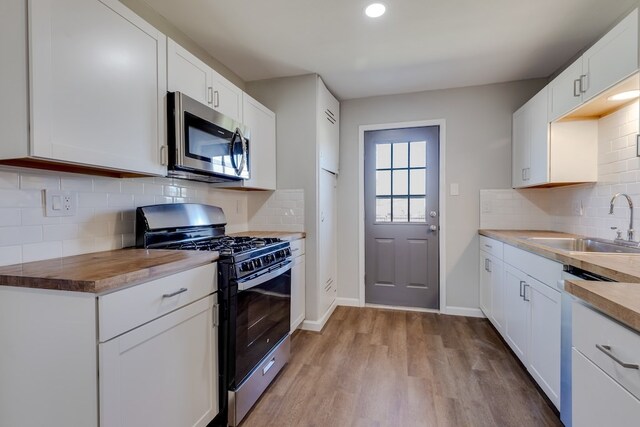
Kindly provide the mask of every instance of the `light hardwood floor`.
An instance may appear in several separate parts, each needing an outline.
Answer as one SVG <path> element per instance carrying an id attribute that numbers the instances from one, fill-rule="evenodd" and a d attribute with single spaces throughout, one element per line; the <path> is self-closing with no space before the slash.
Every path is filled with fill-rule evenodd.
<path id="1" fill-rule="evenodd" d="M 486 320 L 433 314 L 364 308 L 338 307 L 321 333 L 299 331 L 293 336 L 291 360 L 242 423 L 240 427 L 269 426 L 525 426 L 561 426 L 560 421 L 522 368 Z"/>

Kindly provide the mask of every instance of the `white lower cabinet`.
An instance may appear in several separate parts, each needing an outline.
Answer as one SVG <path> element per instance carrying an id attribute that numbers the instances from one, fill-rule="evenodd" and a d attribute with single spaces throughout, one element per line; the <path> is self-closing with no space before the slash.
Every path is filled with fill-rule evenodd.
<path id="1" fill-rule="evenodd" d="M 555 287 L 556 281 L 561 279 L 562 265 L 558 263 L 539 256 L 485 237 L 481 235 L 480 254 L 480 306 L 485 314 L 551 401 L 559 408 L 560 402 L 560 336 L 561 294 Z"/>
<path id="2" fill-rule="evenodd" d="M 306 274 L 304 249 L 305 239 L 301 239 L 296 241 L 291 242 L 291 249 L 293 257 L 293 265 L 291 271 L 291 299 L 290 332 L 293 333 L 301 324 L 305 318 L 305 304 L 306 292 L 305 288 L 306 284 L 305 275 Z"/>
<path id="3" fill-rule="evenodd" d="M 216 264 L 208 264 L 103 295 L 85 293 L 0 286 L 0 426 L 23 427 L 39 426 L 68 427 L 183 426 L 187 427 L 206 426 L 219 413 L 218 340 L 216 289 Z"/>

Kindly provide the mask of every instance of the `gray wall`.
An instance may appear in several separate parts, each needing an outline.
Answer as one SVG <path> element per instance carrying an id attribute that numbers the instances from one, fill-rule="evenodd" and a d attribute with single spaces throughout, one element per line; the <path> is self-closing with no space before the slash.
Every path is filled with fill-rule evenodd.
<path id="1" fill-rule="evenodd" d="M 478 307 L 478 260 L 479 190 L 485 188 L 511 188 L 511 114 L 546 84 L 546 80 L 530 80 L 520 82 L 348 100 L 341 103 L 340 151 L 340 173 L 338 181 L 338 296 L 342 298 L 359 298 L 358 256 L 359 252 L 358 165 L 359 125 L 378 124 L 424 120 L 446 119 L 446 124 L 446 246 L 446 265 L 447 307 L 461 307 L 474 309 Z M 460 196 L 449 196 L 449 183 L 459 183 Z"/>

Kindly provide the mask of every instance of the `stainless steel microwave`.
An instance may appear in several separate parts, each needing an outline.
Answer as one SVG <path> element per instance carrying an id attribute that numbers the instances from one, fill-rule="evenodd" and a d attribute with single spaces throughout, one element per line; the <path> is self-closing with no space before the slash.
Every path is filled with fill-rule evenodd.
<path id="1" fill-rule="evenodd" d="M 169 164 L 168 176 L 207 182 L 222 182 L 236 180 L 249 179 L 250 153 L 250 131 L 244 125 L 179 92 L 170 92 L 167 96 Z"/>

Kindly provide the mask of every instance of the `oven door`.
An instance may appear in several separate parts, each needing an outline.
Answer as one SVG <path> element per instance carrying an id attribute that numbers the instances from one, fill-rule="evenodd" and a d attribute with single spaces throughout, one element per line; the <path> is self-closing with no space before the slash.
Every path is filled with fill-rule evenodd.
<path id="1" fill-rule="evenodd" d="M 236 340 L 235 387 L 239 387 L 251 372 L 270 351 L 289 333 L 290 317 L 291 277 L 291 261 L 287 261 L 277 268 L 258 277 L 238 282 L 236 326 Z"/>
<path id="2" fill-rule="evenodd" d="M 168 107 L 173 110 L 174 126 L 170 133 L 170 167 L 175 169 L 218 176 L 230 179 L 249 179 L 249 148 L 248 131 L 243 125 L 203 104 L 180 93 L 176 92 L 168 95 Z"/>

